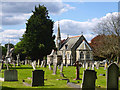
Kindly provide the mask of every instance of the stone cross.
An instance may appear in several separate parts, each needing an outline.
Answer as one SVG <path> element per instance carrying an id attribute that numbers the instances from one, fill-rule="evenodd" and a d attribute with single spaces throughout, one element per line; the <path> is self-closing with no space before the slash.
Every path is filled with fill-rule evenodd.
<path id="1" fill-rule="evenodd" d="M 114 63 L 110 64 L 110 65 L 107 70 L 107 90 L 118 90 L 119 86 L 118 88 L 119 82 L 119 67 Z"/>
<path id="2" fill-rule="evenodd" d="M 80 62 L 78 61 L 73 65 L 76 66 L 76 78 L 73 80 L 81 80 L 79 77 L 79 67 L 81 67 L 83 65 L 78 63 Z"/>
<path id="3" fill-rule="evenodd" d="M 96 73 L 94 70 L 88 70 L 88 69 L 84 71 L 83 78 L 82 86 L 82 90 L 90 90 L 88 89 L 92 90 L 95 90 L 95 82 L 97 78 Z"/>

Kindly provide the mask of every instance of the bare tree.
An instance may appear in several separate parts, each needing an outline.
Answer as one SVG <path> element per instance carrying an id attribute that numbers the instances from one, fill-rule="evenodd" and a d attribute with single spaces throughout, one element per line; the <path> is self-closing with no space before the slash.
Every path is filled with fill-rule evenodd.
<path id="1" fill-rule="evenodd" d="M 101 50 L 101 53 L 104 52 L 103 54 L 105 55 L 106 52 L 107 55 L 110 54 L 110 56 L 114 56 L 114 54 L 117 58 L 117 63 L 119 63 L 120 51 L 120 13 L 113 13 L 111 14 L 105 18 L 102 19 L 97 25 L 94 30 L 96 34 L 97 33 L 99 35 L 103 35 L 107 36 L 104 40 L 104 48 L 102 52 Z"/>

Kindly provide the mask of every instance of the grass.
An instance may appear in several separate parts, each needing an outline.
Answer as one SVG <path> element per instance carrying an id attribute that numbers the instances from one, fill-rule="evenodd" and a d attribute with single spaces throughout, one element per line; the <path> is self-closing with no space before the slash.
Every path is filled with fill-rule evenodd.
<path id="1" fill-rule="evenodd" d="M 10 68 L 12 69 L 16 69 L 18 72 L 18 81 L 10 82 L 2 82 L 2 87 L 5 88 L 9 89 L 18 88 L 71 88 L 67 86 L 67 81 L 65 80 L 57 80 L 55 79 L 60 79 L 64 78 L 60 76 L 60 71 L 61 70 L 57 69 L 57 75 L 52 75 L 53 71 L 48 69 L 48 67 L 44 68 L 43 67 L 41 68 L 37 68 L 37 69 L 45 71 L 44 78 L 48 80 L 46 80 L 44 81 L 44 85 L 46 86 L 42 86 L 36 87 L 25 86 L 22 81 L 24 78 L 25 82 L 26 82 L 30 84 L 31 84 L 32 81 L 27 79 L 28 77 L 32 77 L 32 70 L 33 72 L 32 66 L 26 65 L 27 66 L 23 65 L 22 66 L 18 66 L 15 68 Z M 81 85 L 82 81 L 83 80 L 73 80 L 76 76 L 76 68 L 74 66 L 70 66 L 66 67 L 64 65 L 63 72 L 65 77 L 71 80 L 69 81 L 72 82 L 77 83 L 77 81 L 81 82 L 77 85 Z M 105 71 L 103 67 L 98 68 L 100 69 L 95 69 L 95 70 L 97 73 L 96 87 L 100 86 L 102 88 L 106 88 L 106 76 L 99 76 L 101 75 L 99 74 L 104 74 L 106 75 L 106 69 Z M 83 78 L 83 74 L 84 68 L 81 68 L 80 71 L 80 78 Z M 3 69 L 0 74 L 1 77 L 4 77 L 4 70 L 6 69 Z M 120 80 L 119 82 L 119 89 L 120 87 Z"/>

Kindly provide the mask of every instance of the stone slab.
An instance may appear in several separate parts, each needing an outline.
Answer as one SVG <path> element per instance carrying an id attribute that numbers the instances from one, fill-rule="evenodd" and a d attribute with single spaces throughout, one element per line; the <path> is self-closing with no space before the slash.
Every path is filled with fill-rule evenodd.
<path id="1" fill-rule="evenodd" d="M 4 73 L 4 81 L 18 81 L 18 75 L 17 70 L 5 70 Z"/>

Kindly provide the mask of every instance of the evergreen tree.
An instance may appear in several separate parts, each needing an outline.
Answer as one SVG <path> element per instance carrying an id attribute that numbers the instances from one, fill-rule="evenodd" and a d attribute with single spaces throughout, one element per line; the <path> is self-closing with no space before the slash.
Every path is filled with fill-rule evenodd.
<path id="1" fill-rule="evenodd" d="M 34 60 L 34 59 L 36 60 L 37 59 L 41 59 L 45 56 L 51 53 L 52 48 L 55 47 L 55 43 L 54 42 L 55 36 L 53 34 L 53 22 L 48 15 L 48 9 L 47 11 L 46 7 L 39 5 L 39 7 L 36 7 L 35 5 L 35 11 L 31 11 L 33 12 L 33 15 L 28 19 L 30 20 L 27 20 L 26 26 L 26 30 L 24 34 L 23 33 L 22 43 L 25 50 L 24 50 L 29 57 Z"/>

